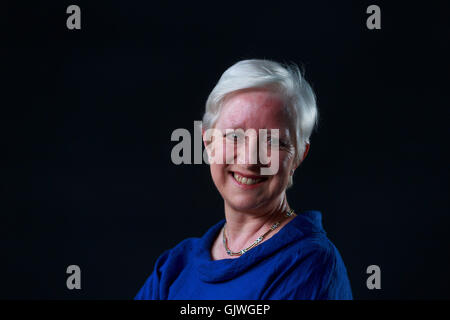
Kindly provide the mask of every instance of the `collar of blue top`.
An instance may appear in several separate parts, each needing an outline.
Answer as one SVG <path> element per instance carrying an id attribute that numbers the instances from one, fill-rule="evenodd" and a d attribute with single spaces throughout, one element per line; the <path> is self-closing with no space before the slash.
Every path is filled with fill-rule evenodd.
<path id="1" fill-rule="evenodd" d="M 250 250 L 238 258 L 233 259 L 211 260 L 210 249 L 214 240 L 221 231 L 225 221 L 224 219 L 209 229 L 207 233 L 202 237 L 195 253 L 196 257 L 196 268 L 202 281 L 209 282 L 220 282 L 229 280 L 237 277 L 258 262 L 277 253 L 294 242 L 298 241 L 312 234 L 317 233 L 325 234 L 322 224 L 322 217 L 319 211 L 310 210 L 302 212 L 294 218 L 277 233 L 269 239 Z"/>

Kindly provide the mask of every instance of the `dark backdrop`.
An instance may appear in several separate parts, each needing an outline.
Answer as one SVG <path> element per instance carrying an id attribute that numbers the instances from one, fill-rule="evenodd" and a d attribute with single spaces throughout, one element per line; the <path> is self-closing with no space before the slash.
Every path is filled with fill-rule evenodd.
<path id="1" fill-rule="evenodd" d="M 449 39 L 448 7 L 436 2 L 382 2 L 302 1 L 245 4 L 241 2 L 175 3 L 156 4 L 151 1 L 72 1 L 36 2 L 9 1 L 1 5 L 0 21 L 1 95 L 0 247 L 1 265 L 0 298 L 63 299 L 128 299 L 134 296 L 152 270 L 157 256 L 187 237 L 200 236 L 223 216 L 223 203 L 210 178 L 208 165 L 173 165 L 170 159 L 172 130 L 180 127 L 193 132 L 193 121 L 201 119 L 206 98 L 223 71 L 238 60 L 249 58 L 265 58 L 302 64 L 319 100 L 320 126 L 312 136 L 310 153 L 296 174 L 294 187 L 288 192 L 289 201 L 296 210 L 316 209 L 322 211 L 324 227 L 344 258 L 356 299 L 383 299 L 450 298 L 449 217 L 448 123 L 449 117 L 448 59 Z M 82 30 L 70 32 L 66 27 L 66 7 L 72 3 L 81 6 Z M 73 263 L 82 269 L 82 290 L 66 289 L 66 268 Z M 382 30 L 366 29 L 366 7 L 374 3 L 381 7 Z M 366 289 L 366 267 L 372 264 L 380 265 L 382 290 Z"/>

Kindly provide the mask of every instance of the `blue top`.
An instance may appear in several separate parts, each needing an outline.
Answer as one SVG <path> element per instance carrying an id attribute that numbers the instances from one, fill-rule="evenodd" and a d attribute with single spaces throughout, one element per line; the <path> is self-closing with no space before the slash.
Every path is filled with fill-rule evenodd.
<path id="1" fill-rule="evenodd" d="M 279 300 L 296 299 L 352 299 L 352 293 L 345 266 L 337 249 L 327 237 L 321 222 L 321 213 L 317 211 L 305 211 L 295 217 L 278 232 L 269 239 L 250 250 L 238 258 L 233 259 L 211 260 L 210 250 L 214 241 L 226 221 L 224 219 L 209 229 L 203 237 L 186 239 L 172 249 L 165 252 L 157 259 L 154 270 L 134 299 L 177 300 L 254 300 L 275 299 Z"/>

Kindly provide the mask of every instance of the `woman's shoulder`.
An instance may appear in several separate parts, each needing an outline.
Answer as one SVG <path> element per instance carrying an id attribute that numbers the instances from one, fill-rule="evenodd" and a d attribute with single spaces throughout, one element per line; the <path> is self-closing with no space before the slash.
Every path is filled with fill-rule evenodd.
<path id="1" fill-rule="evenodd" d="M 306 299 L 327 297 L 331 298 L 336 297 L 344 299 L 351 298 L 351 290 L 345 265 L 340 253 L 334 244 L 322 231 L 318 233 L 311 233 L 298 239 L 282 252 L 278 255 L 277 264 L 277 269 L 281 274 L 280 278 L 292 285 L 291 291 L 283 299 Z M 273 296 L 277 297 L 277 290 L 283 286 L 280 282 L 275 282 L 270 286 L 267 297 Z"/>
<path id="2" fill-rule="evenodd" d="M 317 262 L 321 260 L 325 260 L 334 259 L 336 255 L 337 249 L 328 237 L 323 233 L 312 233 L 299 238 L 288 245 L 285 249 L 286 252 L 282 255 L 290 261 L 294 262 L 299 259 L 300 261 L 313 259 Z"/>
<path id="3" fill-rule="evenodd" d="M 278 256 L 278 264 L 288 270 L 297 270 L 301 268 L 302 272 L 312 270 L 319 270 L 326 273 L 332 273 L 335 268 L 341 269 L 344 265 L 341 255 L 334 243 L 328 238 L 327 234 L 323 228 L 321 221 L 321 213 L 317 211 L 309 211 L 301 214 L 292 221 L 285 235 L 288 240 L 285 246 Z"/>
<path id="4" fill-rule="evenodd" d="M 312 210 L 302 212 L 293 220 L 289 229 L 289 237 L 296 240 L 291 243 L 289 250 L 293 251 L 293 253 L 299 256 L 309 255 L 318 258 L 333 258 L 340 253 L 339 252 L 333 242 L 328 238 L 327 233 L 324 229 L 322 223 L 322 215 L 320 211 Z"/>

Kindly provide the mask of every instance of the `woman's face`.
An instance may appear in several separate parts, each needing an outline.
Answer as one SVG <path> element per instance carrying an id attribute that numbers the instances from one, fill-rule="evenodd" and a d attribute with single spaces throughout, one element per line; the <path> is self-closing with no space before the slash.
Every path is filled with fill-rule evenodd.
<path id="1" fill-rule="evenodd" d="M 215 125 L 215 129 L 219 129 L 221 133 L 219 138 L 223 141 L 214 140 L 209 147 L 214 151 L 213 155 L 215 159 L 211 161 L 210 170 L 215 185 L 225 201 L 226 205 L 237 211 L 255 212 L 261 209 L 269 210 L 279 205 L 284 197 L 291 170 L 295 168 L 295 130 L 293 122 L 293 117 L 285 106 L 283 100 L 277 93 L 262 89 L 245 91 L 233 95 L 227 99 L 222 108 L 221 113 Z M 263 142 L 261 136 L 245 137 L 236 131 L 226 134 L 227 129 L 240 129 L 244 132 L 249 129 L 254 129 L 257 135 L 260 129 L 266 129 L 268 138 Z M 259 157 L 256 162 L 254 156 L 264 144 L 268 151 L 269 163 L 262 164 Z M 276 160 L 276 156 L 278 161 L 278 169 L 272 175 L 262 174 L 260 169 L 270 167 L 272 162 Z M 272 149 L 270 144 L 277 145 L 271 137 L 271 129 L 279 129 L 278 147 Z M 222 159 L 218 164 L 217 157 Z"/>

